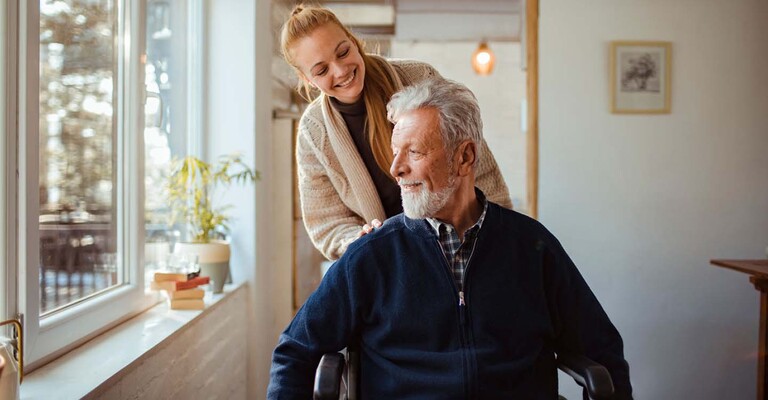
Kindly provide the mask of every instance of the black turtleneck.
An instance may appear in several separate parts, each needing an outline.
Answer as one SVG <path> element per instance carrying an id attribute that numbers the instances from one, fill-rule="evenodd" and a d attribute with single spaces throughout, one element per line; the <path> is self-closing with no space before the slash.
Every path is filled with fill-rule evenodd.
<path id="1" fill-rule="evenodd" d="M 387 219 L 402 212 L 402 207 L 400 189 L 389 173 L 381 170 L 375 160 L 370 144 L 366 127 L 366 122 L 367 112 L 363 96 L 354 104 L 345 104 L 331 97 L 331 104 L 342 116 L 359 153 L 370 175 L 380 197 Z"/>

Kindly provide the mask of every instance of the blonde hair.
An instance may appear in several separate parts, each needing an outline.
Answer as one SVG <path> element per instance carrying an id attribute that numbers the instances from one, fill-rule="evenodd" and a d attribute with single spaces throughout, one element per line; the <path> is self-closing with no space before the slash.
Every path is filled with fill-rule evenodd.
<path id="1" fill-rule="evenodd" d="M 333 12 L 325 8 L 300 5 L 295 7 L 287 21 L 283 25 L 281 33 L 281 52 L 287 63 L 293 67 L 297 74 L 301 76 L 301 72 L 295 64 L 291 53 L 291 49 L 297 41 L 311 34 L 319 27 L 329 23 L 338 26 L 355 45 L 363 60 L 365 67 L 364 87 L 362 92 L 367 112 L 366 121 L 369 143 L 377 165 L 389 176 L 388 171 L 393 160 L 391 145 L 392 126 L 387 118 L 386 105 L 393 94 L 399 90 L 397 81 L 388 73 L 389 69 L 385 60 L 372 57 L 364 52 L 364 43 L 350 32 L 338 19 Z M 312 99 L 312 89 L 308 82 L 301 80 L 297 89 L 302 96 L 308 100 Z"/>

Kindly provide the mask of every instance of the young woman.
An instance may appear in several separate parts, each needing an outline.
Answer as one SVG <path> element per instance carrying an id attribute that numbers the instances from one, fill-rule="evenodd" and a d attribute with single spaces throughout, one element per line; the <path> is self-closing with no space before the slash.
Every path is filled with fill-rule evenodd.
<path id="1" fill-rule="evenodd" d="M 308 99 L 313 88 L 321 93 L 307 108 L 300 121 L 297 142 L 297 153 L 300 199 L 305 226 L 314 245 L 330 260 L 339 258 L 350 243 L 380 224 L 385 219 L 402 212 L 399 187 L 388 172 L 392 161 L 391 140 L 392 126 L 387 119 L 386 106 L 392 95 L 404 87 L 426 79 L 441 76 L 430 65 L 416 61 L 388 60 L 363 52 L 363 44 L 326 8 L 296 6 L 281 31 L 281 47 L 284 58 L 295 70 L 301 80 L 300 89 Z M 489 200 L 508 208 L 512 206 L 507 188 L 491 152 L 484 141 L 479 146 L 480 154 L 476 172 L 477 184 Z"/>

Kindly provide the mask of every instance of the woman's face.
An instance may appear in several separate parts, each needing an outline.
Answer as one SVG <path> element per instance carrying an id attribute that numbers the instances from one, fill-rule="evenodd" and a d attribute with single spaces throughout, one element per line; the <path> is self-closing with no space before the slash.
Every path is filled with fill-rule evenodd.
<path id="1" fill-rule="evenodd" d="M 349 39 L 341 28 L 332 23 L 327 23 L 317 28 L 309 35 L 299 39 L 291 49 L 295 65 L 299 70 L 303 78 L 324 93 L 344 103 L 350 104 L 356 102 L 360 97 L 362 93 L 365 74 L 365 67 L 362 57 L 353 41 Z"/>

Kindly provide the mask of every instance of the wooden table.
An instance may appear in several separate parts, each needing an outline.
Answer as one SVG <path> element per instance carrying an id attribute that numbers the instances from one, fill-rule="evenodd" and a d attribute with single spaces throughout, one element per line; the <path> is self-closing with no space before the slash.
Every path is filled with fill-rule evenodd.
<path id="1" fill-rule="evenodd" d="M 767 356 L 768 336 L 768 259 L 754 260 L 734 260 L 712 259 L 711 264 L 745 273 L 750 275 L 750 281 L 760 293 L 760 317 L 759 334 L 757 388 L 757 398 L 760 400 L 768 400 L 768 371 L 767 364 L 768 360 Z"/>

